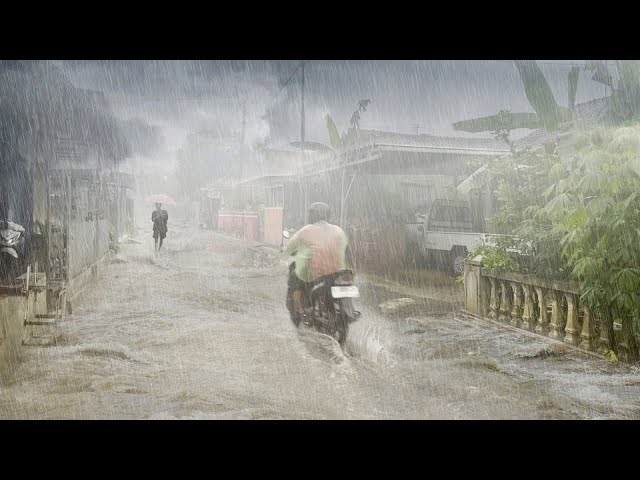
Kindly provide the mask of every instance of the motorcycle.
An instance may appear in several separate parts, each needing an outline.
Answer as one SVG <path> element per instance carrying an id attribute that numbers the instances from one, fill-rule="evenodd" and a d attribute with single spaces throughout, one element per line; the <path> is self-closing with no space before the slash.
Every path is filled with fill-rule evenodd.
<path id="1" fill-rule="evenodd" d="M 24 254 L 25 234 L 25 229 L 20 225 L 10 221 L 4 220 L 0 220 L 0 279 L 5 280 L 10 279 L 20 273 L 21 263 L 21 258 Z"/>
<path id="2" fill-rule="evenodd" d="M 358 287 L 354 285 L 354 272 L 350 269 L 346 269 L 327 275 L 318 278 L 303 291 L 303 307 L 307 323 L 315 329 L 336 339 L 342 348 L 345 345 L 350 324 L 358 320 L 360 312 L 354 309 L 353 298 L 359 297 Z M 286 302 L 292 322 L 298 328 L 300 320 L 294 313 L 293 291 L 288 289 Z M 295 275 L 295 262 L 289 264 L 289 275 Z M 288 240 L 292 233 L 291 231 L 283 231 L 283 237 Z"/>

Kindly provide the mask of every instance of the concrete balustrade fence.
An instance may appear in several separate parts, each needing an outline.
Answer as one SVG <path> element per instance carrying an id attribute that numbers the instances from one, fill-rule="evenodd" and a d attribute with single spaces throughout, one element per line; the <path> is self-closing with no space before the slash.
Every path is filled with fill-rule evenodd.
<path id="1" fill-rule="evenodd" d="M 566 343 L 581 349 L 603 355 L 613 351 L 621 361 L 634 362 L 639 359 L 638 341 L 633 331 L 633 318 L 630 316 L 614 319 L 612 313 L 606 309 L 592 311 L 581 302 L 577 285 L 569 282 L 553 281 L 534 276 L 508 272 L 497 272 L 482 267 L 482 256 L 478 256 L 466 262 L 464 275 L 465 293 L 465 309 L 468 313 L 489 319 Z"/>

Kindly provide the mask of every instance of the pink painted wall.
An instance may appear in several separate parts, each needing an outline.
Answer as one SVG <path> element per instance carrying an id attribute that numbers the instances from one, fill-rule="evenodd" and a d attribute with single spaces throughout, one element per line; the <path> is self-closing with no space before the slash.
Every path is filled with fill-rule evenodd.
<path id="1" fill-rule="evenodd" d="M 271 245 L 281 245 L 283 228 L 283 207 L 266 207 L 264 210 L 264 227 L 263 231 L 264 237 L 264 243 Z"/>
<path id="2" fill-rule="evenodd" d="M 254 212 L 242 212 L 220 211 L 218 214 L 218 230 L 228 233 L 253 241 L 259 241 L 258 214 Z"/>

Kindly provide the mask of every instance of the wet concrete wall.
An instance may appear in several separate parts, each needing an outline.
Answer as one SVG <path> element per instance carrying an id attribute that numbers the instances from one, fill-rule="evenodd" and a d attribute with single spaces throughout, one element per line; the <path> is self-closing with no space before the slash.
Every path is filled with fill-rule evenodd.
<path id="1" fill-rule="evenodd" d="M 70 277 L 73 278 L 80 274 L 85 269 L 97 261 L 109 251 L 109 226 L 106 220 L 89 221 L 83 220 L 75 220 L 71 222 L 70 229 L 69 248 L 70 252 L 69 267 Z"/>

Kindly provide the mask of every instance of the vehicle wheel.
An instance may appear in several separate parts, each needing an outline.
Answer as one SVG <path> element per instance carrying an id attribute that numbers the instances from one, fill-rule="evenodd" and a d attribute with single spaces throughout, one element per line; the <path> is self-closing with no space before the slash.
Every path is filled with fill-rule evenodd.
<path id="1" fill-rule="evenodd" d="M 452 251 L 451 258 L 451 267 L 455 275 L 462 275 L 464 272 L 464 264 L 467 254 L 466 250 L 457 249 Z"/>

